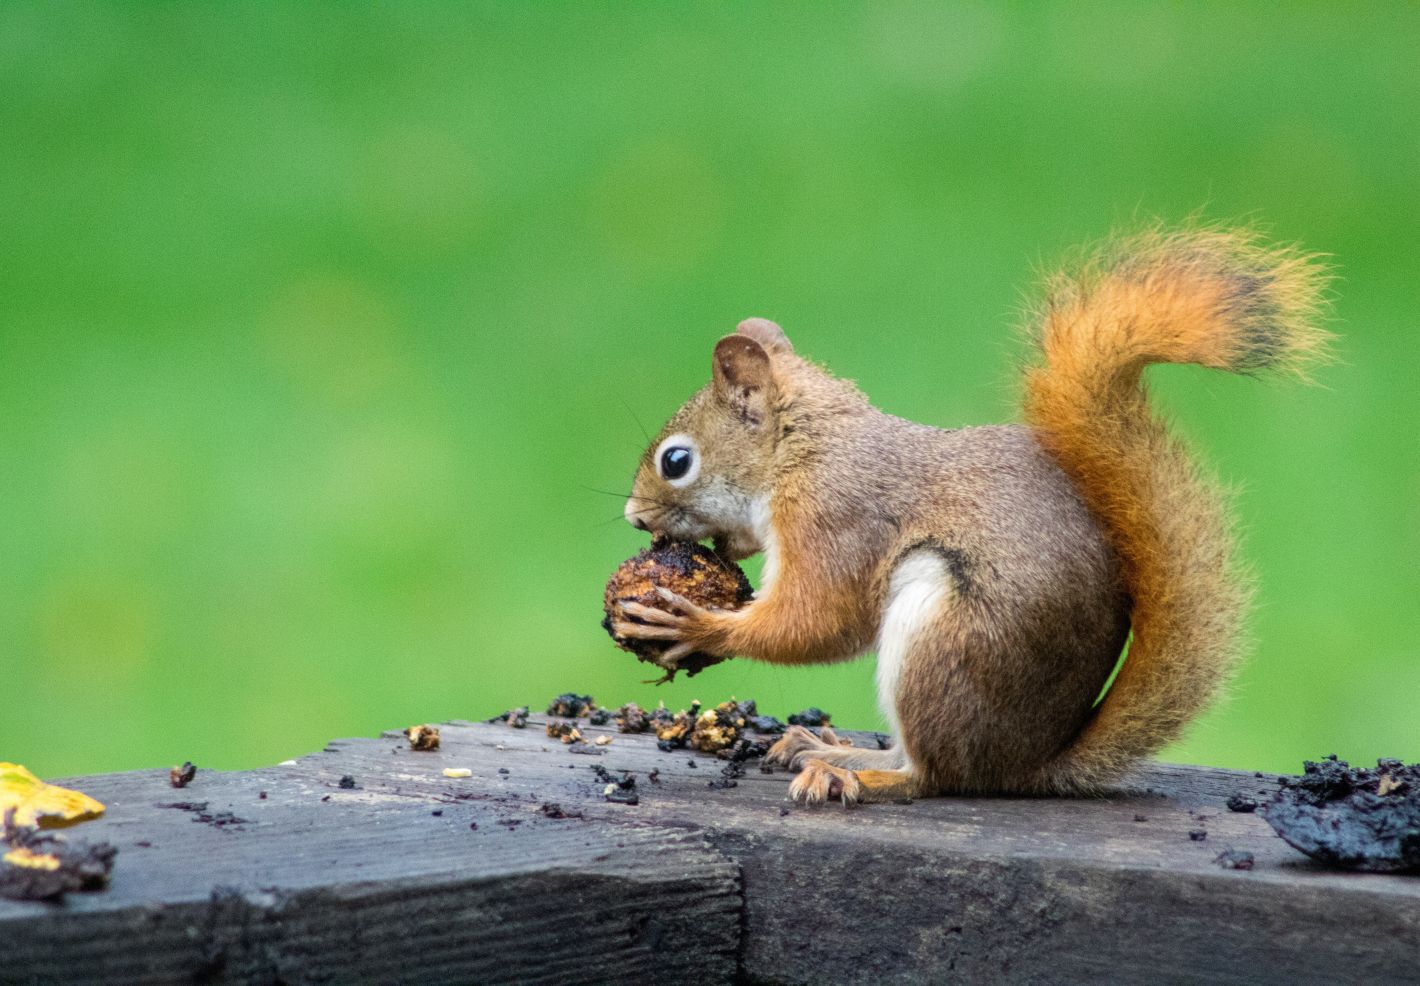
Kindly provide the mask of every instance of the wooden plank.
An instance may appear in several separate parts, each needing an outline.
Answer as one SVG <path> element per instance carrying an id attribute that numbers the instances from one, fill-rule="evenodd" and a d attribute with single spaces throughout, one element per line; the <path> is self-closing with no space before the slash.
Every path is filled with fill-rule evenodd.
<path id="1" fill-rule="evenodd" d="M 741 906 L 736 869 L 693 832 L 638 826 L 598 826 L 577 818 L 553 819 L 523 801 L 463 800 L 452 780 L 437 797 L 394 794 L 399 782 L 367 780 L 348 792 L 338 787 L 344 756 L 308 757 L 309 769 L 274 768 L 240 773 L 203 772 L 187 790 L 172 790 L 163 770 L 87 778 L 75 782 L 109 805 L 105 817 L 84 827 L 83 836 L 110 840 L 121 848 L 112 885 L 103 893 L 71 895 L 63 906 L 0 900 L 0 983 L 339 982 L 576 982 L 590 964 L 635 979 L 661 974 L 684 976 L 708 970 L 714 982 L 733 978 Z M 198 821 L 199 811 L 157 807 L 178 802 L 207 805 L 206 815 L 228 812 L 244 821 L 220 826 Z"/>
<path id="2" fill-rule="evenodd" d="M 724 762 L 688 751 L 660 752 L 652 739 L 582 725 L 584 734 L 614 737 L 598 756 L 574 754 L 533 721 L 525 731 L 484 724 L 446 724 L 438 753 L 411 753 L 400 735 L 339 741 L 291 766 L 236 773 L 205 772 L 184 792 L 170 789 L 163 770 L 69 781 L 110 804 L 109 814 L 81 831 L 121 847 L 113 887 L 101 894 L 72 896 L 64 908 L 0 901 L 0 982 L 231 981 L 591 982 L 693 975 L 696 982 L 1013 982 L 1414 982 L 1420 970 L 1420 878 L 1328 872 L 1286 846 L 1259 817 L 1227 811 L 1228 794 L 1270 791 L 1275 781 L 1248 773 L 1159 765 L 1146 770 L 1122 793 L 1102 799 L 947 798 L 854 808 L 801 809 L 784 801 L 787 774 L 762 774 L 752 761 L 734 788 L 715 788 Z M 634 806 L 606 802 L 592 766 L 637 772 L 641 803 Z M 175 801 L 208 802 L 207 814 L 229 811 L 248 823 L 216 827 L 181 809 L 154 807 Z M 1229 847 L 1254 854 L 1253 871 L 1224 870 L 1213 859 Z M 549 818 L 542 806 L 553 803 L 582 818 Z M 473 778 L 448 779 L 444 767 L 468 767 Z M 358 788 L 338 787 L 348 773 Z"/>

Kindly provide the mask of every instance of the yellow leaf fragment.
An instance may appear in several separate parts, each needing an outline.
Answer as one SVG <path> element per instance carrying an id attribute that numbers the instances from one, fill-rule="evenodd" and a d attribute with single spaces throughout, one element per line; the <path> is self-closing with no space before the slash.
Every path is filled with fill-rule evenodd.
<path id="1" fill-rule="evenodd" d="M 465 768 L 445 768 L 442 772 L 445 777 L 457 779 L 468 778 L 472 776 L 472 770 Z"/>
<path id="2" fill-rule="evenodd" d="M 1400 790 L 1406 786 L 1404 781 L 1398 779 L 1387 773 L 1380 776 L 1377 791 L 1378 796 L 1384 796 L 1396 791 Z"/>
<path id="3" fill-rule="evenodd" d="M 13 821 L 16 826 L 53 828 L 67 826 L 96 817 L 105 811 L 104 805 L 83 793 L 48 784 L 42 781 L 24 767 L 13 763 L 0 762 L 0 820 L 13 809 Z"/>
<path id="4" fill-rule="evenodd" d="M 57 870 L 60 866 L 60 861 L 57 856 L 46 853 L 37 853 L 27 848 L 17 847 L 9 851 L 0 859 L 9 864 L 20 867 L 49 871 Z"/>

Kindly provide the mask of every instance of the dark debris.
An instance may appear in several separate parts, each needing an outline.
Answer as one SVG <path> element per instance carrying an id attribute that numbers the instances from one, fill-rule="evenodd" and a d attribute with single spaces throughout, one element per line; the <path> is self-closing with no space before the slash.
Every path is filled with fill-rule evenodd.
<path id="1" fill-rule="evenodd" d="M 1226 802 L 1226 807 L 1231 811 L 1241 813 L 1251 813 L 1256 811 L 1258 807 L 1258 801 L 1239 792 L 1230 795 Z"/>
<path id="2" fill-rule="evenodd" d="M 551 819 L 582 819 L 586 816 L 580 811 L 566 811 L 559 803 L 551 802 L 545 802 L 539 807 L 542 814 Z"/>
<path id="3" fill-rule="evenodd" d="M 613 776 L 611 772 L 600 765 L 593 765 L 592 769 L 599 781 L 605 785 L 603 792 L 605 799 L 610 802 L 631 805 L 639 804 L 639 799 L 634 772 L 622 771 L 619 778 Z"/>
<path id="4" fill-rule="evenodd" d="M 1277 833 L 1294 848 L 1327 865 L 1376 872 L 1420 870 L 1420 763 L 1407 765 L 1396 759 L 1379 759 L 1376 768 L 1354 768 L 1332 755 L 1318 762 L 1306 761 L 1302 777 L 1280 777 L 1278 790 L 1260 812 Z"/>
<path id="5" fill-rule="evenodd" d="M 530 713 L 529 707 L 523 706 L 508 710 L 488 720 L 490 724 L 504 721 L 510 728 L 526 729 L 528 717 Z"/>
<path id="6" fill-rule="evenodd" d="M 809 707 L 798 713 L 792 714 L 788 717 L 788 724 L 793 725 L 800 725 L 808 727 L 819 727 L 831 724 L 831 716 L 818 707 Z"/>
<path id="7" fill-rule="evenodd" d="M 194 821 L 222 829 L 252 824 L 251 820 L 241 818 L 229 811 L 208 812 L 209 802 L 187 802 L 159 803 L 154 806 L 158 808 L 180 810 L 192 813 Z"/>
<path id="8" fill-rule="evenodd" d="M 28 866 L 6 861 L 0 862 L 0 896 L 20 900 L 39 900 L 58 901 L 68 892 L 100 890 L 107 886 L 118 850 L 111 843 L 71 840 L 67 835 L 14 826 L 8 814 L 4 826 L 2 847 L 22 858 L 41 857 L 47 863 L 58 862 L 54 869 Z"/>
<path id="9" fill-rule="evenodd" d="M 649 731 L 652 726 L 651 717 L 635 703 L 628 703 L 620 707 L 615 716 L 619 731 L 623 733 L 641 733 Z"/>
<path id="10" fill-rule="evenodd" d="M 546 714 L 567 718 L 576 718 L 588 715 L 597 708 L 591 695 L 579 695 L 569 692 L 558 696 L 549 703 Z"/>

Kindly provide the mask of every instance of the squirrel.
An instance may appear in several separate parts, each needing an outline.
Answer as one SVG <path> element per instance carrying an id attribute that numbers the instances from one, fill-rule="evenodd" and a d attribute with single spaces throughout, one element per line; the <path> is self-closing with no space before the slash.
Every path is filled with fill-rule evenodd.
<path id="1" fill-rule="evenodd" d="M 776 323 L 749 318 L 714 346 L 711 381 L 669 420 L 640 461 L 624 515 L 636 527 L 678 540 L 708 540 L 730 561 L 764 552 L 761 587 L 741 610 L 708 610 L 664 589 L 661 607 L 622 603 L 616 633 L 668 643 L 667 666 L 691 653 L 744 657 L 784 665 L 838 662 L 875 650 L 878 699 L 895 741 L 885 751 L 845 746 L 832 731 L 793 727 L 769 750 L 768 759 L 797 770 L 789 796 L 802 803 L 878 801 L 951 793 L 1087 794 L 1101 791 L 1172 739 L 1209 704 L 1236 664 L 1240 629 L 1251 591 L 1239 565 L 1224 495 L 1151 411 L 1141 373 L 1149 363 L 1191 363 L 1247 375 L 1272 368 L 1302 372 L 1330 338 L 1318 325 L 1327 273 L 1314 256 L 1265 245 L 1251 231 L 1155 229 L 1111 242 L 1052 280 L 1034 320 L 1035 357 L 1024 371 L 1023 424 L 939 429 L 892 416 L 873 407 L 857 387 L 800 356 Z M 1127 655 L 1103 698 L 1099 698 L 1128 641 Z"/>

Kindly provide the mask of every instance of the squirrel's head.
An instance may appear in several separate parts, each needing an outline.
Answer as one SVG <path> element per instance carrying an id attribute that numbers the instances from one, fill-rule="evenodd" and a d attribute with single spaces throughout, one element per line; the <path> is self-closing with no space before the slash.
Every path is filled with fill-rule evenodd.
<path id="1" fill-rule="evenodd" d="M 642 457 L 625 511 L 626 520 L 642 529 L 679 540 L 714 539 L 716 550 L 733 561 L 763 550 L 768 530 L 768 497 L 773 484 L 774 454 L 778 430 L 779 398 L 773 365 L 775 357 L 792 353 L 792 346 L 778 325 L 763 319 L 749 319 L 739 325 L 736 333 L 720 339 L 714 348 L 711 383 L 698 392 L 670 419 Z"/>

